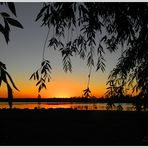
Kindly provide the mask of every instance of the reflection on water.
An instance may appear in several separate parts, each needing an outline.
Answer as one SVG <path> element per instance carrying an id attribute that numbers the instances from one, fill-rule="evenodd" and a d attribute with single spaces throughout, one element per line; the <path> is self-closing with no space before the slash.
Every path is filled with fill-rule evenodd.
<path id="1" fill-rule="evenodd" d="M 44 102 L 40 103 L 36 102 L 38 103 L 31 102 L 33 103 L 24 102 L 26 103 L 18 102 L 14 102 L 13 104 L 13 108 L 26 109 L 24 108 L 32 109 L 39 108 L 37 109 L 41 108 L 50 109 L 50 108 L 54 109 L 59 108 L 70 108 L 76 110 L 106 110 L 106 107 L 107 103 L 94 103 L 96 104 L 90 103 L 75 103 L 61 102 L 57 103 L 53 102 L 47 103 Z M 134 106 L 130 103 L 120 103 L 120 105 L 122 105 L 124 111 L 133 111 L 135 110 Z M 9 108 L 8 103 L 2 102 L 4 103 L 0 103 L 0 108 Z M 117 110 L 117 105 L 118 107 L 119 103 L 115 103 L 115 107 L 112 108 L 112 110 Z"/>

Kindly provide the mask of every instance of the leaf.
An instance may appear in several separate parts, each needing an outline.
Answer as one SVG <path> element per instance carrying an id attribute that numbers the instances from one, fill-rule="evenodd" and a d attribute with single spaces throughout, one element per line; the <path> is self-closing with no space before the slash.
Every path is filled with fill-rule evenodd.
<path id="1" fill-rule="evenodd" d="M 0 23 L 0 33 L 1 31 L 4 36 L 4 28 Z"/>
<path id="2" fill-rule="evenodd" d="M 7 83 L 6 74 L 4 70 L 2 68 L 1 71 L 1 79 L 6 83 Z"/>
<path id="3" fill-rule="evenodd" d="M 38 89 L 38 92 L 40 92 L 42 88 L 42 85 L 40 85 Z"/>
<path id="4" fill-rule="evenodd" d="M 36 86 L 40 84 L 41 82 L 41 80 L 37 82 L 36 85 Z"/>
<path id="5" fill-rule="evenodd" d="M 51 72 L 48 67 L 47 70 L 50 74 Z"/>
<path id="6" fill-rule="evenodd" d="M 13 94 L 12 89 L 8 83 L 7 85 L 8 97 L 8 103 L 10 108 L 12 108 L 12 104 Z"/>
<path id="7" fill-rule="evenodd" d="M 1 67 L 6 70 L 6 65 L 0 61 L 0 69 Z"/>
<path id="8" fill-rule="evenodd" d="M 32 79 L 35 74 L 34 72 L 29 79 L 30 81 Z"/>
<path id="9" fill-rule="evenodd" d="M 51 65 L 47 63 L 47 66 L 50 68 L 48 69 L 52 69 Z"/>
<path id="10" fill-rule="evenodd" d="M 4 17 L 10 17 L 10 15 L 9 14 L 5 12 L 1 12 L 0 14 Z"/>
<path id="11" fill-rule="evenodd" d="M 105 42 L 107 40 L 107 36 L 105 35 L 106 36 L 102 37 L 101 42 L 104 40 Z"/>
<path id="12" fill-rule="evenodd" d="M 7 44 L 8 44 L 9 40 L 9 33 L 10 29 L 6 20 L 7 19 L 4 19 L 5 25 L 5 29 L 0 23 L 0 33 L 1 31 L 4 36 Z"/>
<path id="13" fill-rule="evenodd" d="M 48 77 L 48 82 L 50 82 L 50 77 Z"/>
<path id="14" fill-rule="evenodd" d="M 46 90 L 46 85 L 43 83 L 42 82 L 42 88 L 43 86 Z"/>
<path id="15" fill-rule="evenodd" d="M 8 83 L 7 84 L 8 96 L 8 98 L 13 98 L 12 89 Z"/>
<path id="16" fill-rule="evenodd" d="M 7 3 L 9 8 L 14 15 L 16 16 L 16 12 L 14 3 L 13 2 L 9 2 Z"/>
<path id="17" fill-rule="evenodd" d="M 37 16 L 37 17 L 35 21 L 39 20 L 42 15 L 42 14 L 48 7 L 49 6 L 44 6 L 40 11 L 38 15 Z"/>
<path id="18" fill-rule="evenodd" d="M 5 71 L 5 72 L 12 84 L 15 89 L 19 91 L 19 90 L 15 85 L 11 77 L 8 72 Z"/>
<path id="19" fill-rule="evenodd" d="M 39 79 L 39 75 L 37 70 L 36 72 L 36 77 L 38 81 Z"/>
<path id="20" fill-rule="evenodd" d="M 11 18 L 7 18 L 8 23 L 19 28 L 22 28 L 23 30 L 23 26 L 16 20 Z"/>
<path id="21" fill-rule="evenodd" d="M 45 73 L 45 71 L 46 71 L 44 67 L 43 67 L 41 71 L 41 74 Z"/>

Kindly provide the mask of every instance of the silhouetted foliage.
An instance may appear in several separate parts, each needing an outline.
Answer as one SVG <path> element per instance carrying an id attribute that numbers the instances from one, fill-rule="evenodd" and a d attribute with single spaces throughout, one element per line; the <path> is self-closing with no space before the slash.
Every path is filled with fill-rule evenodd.
<path id="1" fill-rule="evenodd" d="M 11 15 L 6 12 L 2 12 L 1 10 L 0 14 L 2 17 L 4 22 L 4 27 L 2 22 L 0 22 L 0 32 L 3 34 L 6 41 L 8 44 L 9 40 L 10 26 L 14 26 L 19 28 L 23 28 L 24 27 L 20 24 L 21 23 L 17 21 L 17 20 L 10 17 L 10 16 Z M 1 2 L 0 4 L 3 5 L 9 6 L 8 7 L 9 9 L 13 14 L 14 15 L 16 16 L 16 12 L 14 3 L 10 2 L 6 3 Z"/>
<path id="2" fill-rule="evenodd" d="M 42 8 L 37 16 L 36 21 L 41 20 L 42 22 L 42 26 L 46 26 L 49 28 L 50 32 L 54 32 L 54 40 L 50 41 L 50 46 L 54 46 L 56 50 L 60 49 L 61 44 L 63 49 L 66 49 L 66 53 L 64 50 L 63 62 L 65 71 L 71 71 L 70 59 L 73 54 L 81 56 L 79 57 L 85 59 L 87 56 L 87 66 L 95 65 L 94 59 L 94 55 L 98 55 L 98 61 L 96 65 L 96 70 L 102 69 L 100 70 L 105 71 L 105 61 L 104 57 L 105 49 L 111 52 L 118 50 L 122 47 L 126 47 L 125 48 L 119 61 L 115 68 L 112 71 L 109 77 L 108 81 L 114 81 L 116 92 L 114 93 L 124 93 L 123 90 L 125 89 L 126 85 L 134 90 L 139 91 L 139 97 L 148 97 L 148 54 L 147 50 L 148 44 L 148 38 L 147 34 L 148 30 L 148 3 L 97 3 L 91 2 L 93 3 L 44 3 Z M 69 41 L 70 43 L 69 48 L 66 48 Z M 67 36 L 67 42 L 63 38 Z M 109 89 L 113 89 L 112 85 Z M 67 58 L 68 56 L 68 62 L 66 62 Z"/>
<path id="3" fill-rule="evenodd" d="M 83 94 L 85 98 L 89 98 L 90 96 L 91 91 L 90 90 L 88 87 L 87 89 L 83 90 L 84 94 Z"/>
<path id="4" fill-rule="evenodd" d="M 119 80 L 112 79 L 115 77 L 111 77 L 113 78 L 111 79 L 107 82 L 107 86 L 109 83 L 109 87 L 107 89 L 106 94 L 105 92 L 106 97 L 112 98 L 110 97 L 116 98 L 114 97 L 118 98 L 122 98 L 126 96 L 126 91 L 128 90 L 124 88 L 124 79 L 117 79 Z"/>
<path id="5" fill-rule="evenodd" d="M 8 44 L 9 40 L 10 26 L 14 26 L 19 28 L 23 28 L 23 27 L 17 20 L 10 17 L 10 16 L 11 15 L 6 12 L 4 12 L 0 11 L 0 15 L 2 16 L 4 22 L 4 26 L 3 27 L 3 22 L 0 22 L 0 32 L 3 34 L 7 44 Z M 13 81 L 9 73 L 7 72 L 6 65 L 0 61 L 0 87 L 2 82 L 6 83 L 7 87 L 9 102 L 8 102 L 11 109 L 12 107 L 12 102 L 13 94 L 12 87 L 10 85 L 10 81 L 12 85 L 16 90 L 18 90 Z M 7 2 L 3 3 L 5 2 L 0 2 L 0 5 L 3 5 L 8 6 L 9 9 L 16 18 L 16 11 L 14 3 L 10 2 L 6 3 Z"/>
<path id="6" fill-rule="evenodd" d="M 49 82 L 51 78 L 50 73 L 51 73 L 51 69 L 52 69 L 50 65 L 50 62 L 47 60 L 43 60 L 42 64 L 41 62 L 41 67 L 35 72 L 31 75 L 30 79 L 38 80 L 37 81 L 36 86 L 38 86 L 38 92 L 42 91 L 40 90 L 44 88 L 46 89 L 46 80 Z"/>

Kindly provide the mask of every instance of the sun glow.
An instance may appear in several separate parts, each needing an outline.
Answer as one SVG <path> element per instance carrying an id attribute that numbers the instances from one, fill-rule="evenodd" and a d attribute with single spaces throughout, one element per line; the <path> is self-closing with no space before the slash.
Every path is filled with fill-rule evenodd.
<path id="1" fill-rule="evenodd" d="M 56 98 L 69 98 L 71 96 L 69 95 L 64 92 L 60 92 L 56 94 L 55 97 Z"/>

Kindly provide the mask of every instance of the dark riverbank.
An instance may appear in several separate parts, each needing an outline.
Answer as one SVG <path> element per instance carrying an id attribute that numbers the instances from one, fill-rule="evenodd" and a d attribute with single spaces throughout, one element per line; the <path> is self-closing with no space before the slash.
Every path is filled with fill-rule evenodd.
<path id="1" fill-rule="evenodd" d="M 145 112 L 128 112 L 106 111 L 85 111 L 65 109 L 34 110 L 6 109 L 0 109 L 0 116 L 1 119 L 0 124 L 0 145 L 72 145 L 132 145 L 148 145 L 148 143 L 143 141 L 144 137 L 148 136 L 148 114 Z"/>

